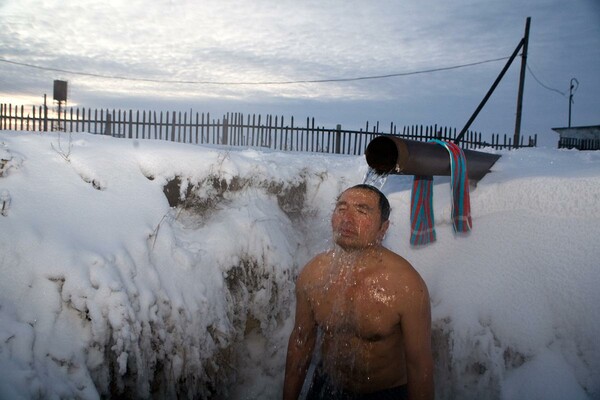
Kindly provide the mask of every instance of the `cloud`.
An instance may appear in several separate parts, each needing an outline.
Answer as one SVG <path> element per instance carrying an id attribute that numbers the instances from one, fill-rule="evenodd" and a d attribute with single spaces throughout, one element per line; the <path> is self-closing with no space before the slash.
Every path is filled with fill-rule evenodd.
<path id="1" fill-rule="evenodd" d="M 600 60 L 591 50 L 600 47 L 599 8 L 592 0 L 575 0 L 567 6 L 560 0 L 501 0 L 440 2 L 431 0 L 392 1 L 272 0 L 241 1 L 135 0 L 124 2 L 118 0 L 65 2 L 58 0 L 4 0 L 0 9 L 0 52 L 6 59 L 48 67 L 103 75 L 169 81 L 252 82 L 353 78 L 438 68 L 510 56 L 523 34 L 526 16 L 533 17 L 529 63 L 545 82 L 552 86 L 565 82 L 576 72 L 582 84 L 578 100 L 586 104 L 595 101 L 590 93 L 600 90 L 595 68 Z M 368 110 L 385 110 L 390 119 L 398 114 L 389 110 L 401 109 L 404 114 L 421 116 L 431 109 L 440 119 L 455 120 L 457 107 L 469 116 L 503 67 L 502 61 L 466 69 L 386 79 L 338 83 L 275 85 L 240 85 L 155 83 L 101 78 L 44 71 L 0 63 L 2 91 L 11 92 L 21 87 L 28 93 L 47 91 L 54 79 L 68 79 L 73 102 L 89 104 L 104 98 L 154 99 L 158 102 L 173 101 L 204 104 L 233 101 L 237 104 L 300 104 L 332 104 L 327 108 L 345 115 L 353 114 L 358 103 Z M 502 112 L 491 109 L 490 125 L 501 124 L 511 129 L 514 108 L 504 109 L 516 99 L 517 61 L 505 79 L 493 100 Z M 536 95 L 536 123 L 541 127 L 546 110 L 559 110 L 553 98 L 529 80 L 525 89 Z M 486 126 L 484 118 L 476 122 Z"/>

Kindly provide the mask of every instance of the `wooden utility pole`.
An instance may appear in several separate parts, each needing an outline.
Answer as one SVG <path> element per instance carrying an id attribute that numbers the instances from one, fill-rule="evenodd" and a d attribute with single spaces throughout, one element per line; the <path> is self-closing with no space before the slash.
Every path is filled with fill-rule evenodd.
<path id="1" fill-rule="evenodd" d="M 525 35 L 520 41 L 504 67 L 471 117 L 454 140 L 454 144 L 459 144 L 469 128 L 492 94 L 502 79 L 516 57 L 517 57 L 519 50 L 523 49 L 522 56 L 523 56 L 521 70 L 519 89 L 517 110 L 516 125 L 514 136 L 514 141 L 513 146 L 518 147 L 519 143 L 523 91 L 525 74 L 527 53 L 529 34 L 529 29 L 531 17 L 528 17 L 526 23 Z"/>
<path id="2" fill-rule="evenodd" d="M 513 144 L 515 148 L 518 148 L 520 141 L 521 120 L 522 114 L 523 93 L 524 89 L 524 85 L 527 62 L 528 43 L 531 18 L 532 17 L 528 17 L 526 21 L 525 34 L 523 40 L 522 60 L 521 65 L 519 84 L 517 106 L 516 118 L 514 135 Z"/>

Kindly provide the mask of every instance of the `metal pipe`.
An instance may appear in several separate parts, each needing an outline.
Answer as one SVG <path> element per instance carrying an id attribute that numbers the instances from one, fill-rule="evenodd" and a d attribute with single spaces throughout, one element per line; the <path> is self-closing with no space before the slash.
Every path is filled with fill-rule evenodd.
<path id="1" fill-rule="evenodd" d="M 579 83 L 577 79 L 576 78 L 572 78 L 570 82 L 570 88 L 569 103 L 568 122 L 568 126 L 570 129 L 571 125 L 571 107 L 573 103 L 573 95 L 576 90 L 577 90 Z"/>
<path id="2" fill-rule="evenodd" d="M 450 158 L 448 152 L 445 148 L 437 144 L 405 139 L 390 135 L 383 135 L 375 138 L 368 145 L 365 152 L 366 161 L 370 167 L 380 174 L 430 175 L 437 175 L 447 176 L 451 175 Z M 463 150 L 467 164 L 467 172 L 469 179 L 475 183 L 484 177 L 493 165 L 500 157 L 500 155 L 470 150 Z"/>

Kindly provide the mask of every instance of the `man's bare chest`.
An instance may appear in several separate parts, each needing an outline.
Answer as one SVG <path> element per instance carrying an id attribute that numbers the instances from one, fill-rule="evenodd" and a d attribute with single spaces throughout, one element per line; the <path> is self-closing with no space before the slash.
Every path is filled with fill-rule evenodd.
<path id="1" fill-rule="evenodd" d="M 314 288 L 310 295 L 316 322 L 325 332 L 330 334 L 343 333 L 353 335 L 366 340 L 378 340 L 393 333 L 399 326 L 400 318 L 397 308 L 397 300 L 394 293 L 383 285 L 379 285 L 371 279 L 361 280 L 339 281 L 327 282 Z"/>

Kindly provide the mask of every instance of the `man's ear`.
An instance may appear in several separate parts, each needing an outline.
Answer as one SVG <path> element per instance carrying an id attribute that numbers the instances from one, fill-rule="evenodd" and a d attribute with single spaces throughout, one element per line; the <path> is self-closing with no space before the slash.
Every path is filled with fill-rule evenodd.
<path id="1" fill-rule="evenodd" d="M 380 240 L 384 240 L 383 239 L 389 227 L 390 222 L 389 219 L 382 223 L 380 230 L 379 237 Z"/>

